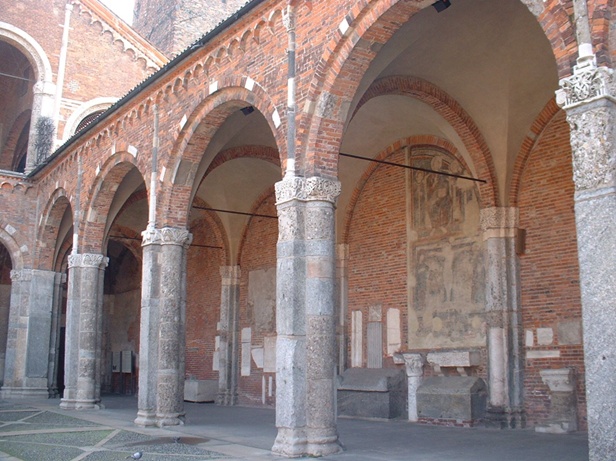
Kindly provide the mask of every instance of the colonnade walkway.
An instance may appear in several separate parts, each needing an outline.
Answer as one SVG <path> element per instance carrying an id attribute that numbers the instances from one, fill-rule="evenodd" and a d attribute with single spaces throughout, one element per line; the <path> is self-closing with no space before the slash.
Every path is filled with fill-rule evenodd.
<path id="1" fill-rule="evenodd" d="M 141 428 L 133 424 L 137 409 L 136 397 L 108 396 L 103 398 L 104 410 L 66 411 L 58 409 L 59 400 L 4 400 L 0 402 L 0 461 L 104 461 L 121 460 L 141 451 L 143 461 L 199 461 L 205 460 L 248 461 L 282 459 L 269 452 L 276 436 L 275 415 L 272 409 L 240 407 L 223 407 L 212 404 L 186 403 L 186 425 L 170 428 Z M 340 418 L 337 425 L 346 451 L 321 459 L 344 461 L 372 461 L 376 460 L 403 461 L 588 461 L 586 433 L 563 435 L 542 434 L 529 430 L 502 430 L 479 428 L 455 428 L 420 425 L 401 420 L 381 421 Z"/>

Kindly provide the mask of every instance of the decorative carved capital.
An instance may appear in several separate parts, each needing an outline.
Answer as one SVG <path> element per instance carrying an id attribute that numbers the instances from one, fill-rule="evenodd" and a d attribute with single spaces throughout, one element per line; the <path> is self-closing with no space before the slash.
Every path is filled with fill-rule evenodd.
<path id="1" fill-rule="evenodd" d="M 341 191 L 341 184 L 339 181 L 318 177 L 305 178 L 299 177 L 286 178 L 275 184 L 277 205 L 293 200 L 308 201 L 325 201 L 334 203 Z"/>
<path id="2" fill-rule="evenodd" d="M 145 246 L 155 244 L 161 244 L 161 235 L 160 231 L 154 228 L 147 227 L 142 233 L 142 246 Z"/>
<path id="3" fill-rule="evenodd" d="M 152 228 L 148 228 L 142 232 L 142 246 L 157 244 L 158 245 L 174 245 L 183 246 L 188 249 L 192 241 L 192 235 L 187 229 L 166 227 L 161 229 Z"/>
<path id="4" fill-rule="evenodd" d="M 160 237 L 162 245 L 175 245 L 182 246 L 188 248 L 192 241 L 192 235 L 187 229 L 181 228 L 174 228 L 168 227 L 160 229 Z"/>
<path id="5" fill-rule="evenodd" d="M 613 70 L 606 67 L 598 67 L 595 62 L 593 56 L 592 60 L 578 61 L 579 65 L 574 68 L 574 74 L 570 77 L 565 78 L 560 80 L 560 89 L 556 91 L 556 100 L 557 104 L 565 109 L 567 109 L 602 98 L 606 98 L 613 99 L 614 91 Z"/>
<path id="6" fill-rule="evenodd" d="M 27 282 L 32 280 L 32 270 L 27 269 L 23 269 L 21 270 L 11 270 L 10 273 L 10 277 L 12 282 Z"/>
<path id="7" fill-rule="evenodd" d="M 573 156 L 573 178 L 577 192 L 604 186 L 613 186 L 616 179 L 616 156 L 613 150 L 613 134 L 616 109 L 609 101 L 602 105 L 592 107 L 587 110 L 573 110 L 567 112 L 567 117 L 571 130 L 571 144 Z"/>
<path id="8" fill-rule="evenodd" d="M 575 376 L 573 370 L 568 368 L 561 369 L 551 369 L 541 370 L 539 372 L 543 382 L 548 386 L 551 392 L 573 392 L 575 388 Z"/>
<path id="9" fill-rule="evenodd" d="M 423 376 L 423 369 L 426 362 L 426 359 L 423 354 L 417 353 L 402 353 L 404 360 L 406 371 L 407 377 L 419 377 Z"/>
<path id="10" fill-rule="evenodd" d="M 100 254 L 71 254 L 68 258 L 69 264 L 69 268 L 76 267 L 94 268 L 103 269 L 107 267 L 109 260 L 110 259 Z"/>
<path id="11" fill-rule="evenodd" d="M 481 228 L 483 232 L 494 229 L 514 229 L 518 227 L 519 223 L 519 209 L 511 207 L 494 207 L 490 208 L 485 208 L 480 210 L 480 218 Z"/>

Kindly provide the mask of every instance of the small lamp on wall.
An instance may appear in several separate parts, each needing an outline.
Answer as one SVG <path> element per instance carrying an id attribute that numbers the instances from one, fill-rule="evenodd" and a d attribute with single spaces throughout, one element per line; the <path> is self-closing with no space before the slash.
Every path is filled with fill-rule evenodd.
<path id="1" fill-rule="evenodd" d="M 435 9 L 439 13 L 443 11 L 448 8 L 451 4 L 450 0 L 439 0 L 432 4 L 432 5 Z"/>

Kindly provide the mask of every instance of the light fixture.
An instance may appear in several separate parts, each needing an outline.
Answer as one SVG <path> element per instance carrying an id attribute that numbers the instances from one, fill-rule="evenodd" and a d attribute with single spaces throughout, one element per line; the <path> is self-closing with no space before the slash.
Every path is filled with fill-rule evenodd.
<path id="1" fill-rule="evenodd" d="M 432 4 L 432 5 L 435 9 L 439 13 L 443 11 L 448 8 L 451 4 L 450 0 L 439 0 Z"/>
<path id="2" fill-rule="evenodd" d="M 243 116 L 247 116 L 251 114 L 255 110 L 253 106 L 248 106 L 243 108 L 242 107 L 241 112 L 245 115 Z"/>

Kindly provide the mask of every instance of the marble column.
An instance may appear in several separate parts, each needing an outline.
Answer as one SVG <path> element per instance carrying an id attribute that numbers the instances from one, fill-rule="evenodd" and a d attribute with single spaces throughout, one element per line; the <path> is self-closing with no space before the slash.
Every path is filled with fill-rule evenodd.
<path id="1" fill-rule="evenodd" d="M 423 376 L 426 359 L 424 355 L 419 353 L 414 353 L 406 352 L 401 354 L 404 360 L 407 378 L 408 390 L 408 420 L 414 422 L 418 421 L 417 396 L 417 390 L 421 384 Z"/>
<path id="2" fill-rule="evenodd" d="M 334 202 L 340 191 L 340 182 L 315 177 L 307 178 L 289 177 L 276 184 L 276 192 L 279 221 L 279 238 L 277 248 L 277 356 L 276 422 L 278 433 L 272 452 L 288 457 L 323 456 L 340 451 L 336 426 L 335 383 L 335 294 Z"/>
<path id="3" fill-rule="evenodd" d="M 71 254 L 69 258 L 69 271 L 67 309 L 65 371 L 65 388 L 60 407 L 64 409 L 89 409 L 100 408 L 100 394 L 101 328 L 104 270 L 108 263 L 108 258 L 99 254 Z"/>
<path id="4" fill-rule="evenodd" d="M 580 58 L 572 76 L 560 81 L 561 89 L 557 93 L 557 102 L 566 110 L 570 131 L 573 162 L 573 177 L 575 185 L 575 213 L 577 234 L 583 326 L 590 461 L 610 459 L 616 451 L 616 387 L 613 382 L 616 369 L 616 300 L 613 293 L 616 288 L 616 177 L 616 92 L 612 69 L 597 66 L 593 55 L 589 52 L 583 53 L 584 48 L 591 51 L 592 46 L 580 47 Z"/>
<path id="5" fill-rule="evenodd" d="M 13 397 L 48 396 L 50 380 L 49 369 L 50 351 L 52 347 L 51 337 L 52 327 L 52 314 L 56 291 L 56 279 L 58 274 L 51 271 L 24 269 L 11 271 L 11 295 L 7 344 L 5 364 L 4 382 L 1 392 L 2 397 Z"/>
<path id="6" fill-rule="evenodd" d="M 519 214 L 517 208 L 489 208 L 481 210 L 481 224 L 483 235 L 486 278 L 486 306 L 489 396 L 488 409 L 488 423 L 502 427 L 518 428 L 525 426 L 525 418 L 523 408 L 523 374 L 522 333 L 521 316 L 519 302 L 519 265 L 516 250 Z"/>
<path id="7" fill-rule="evenodd" d="M 238 343 L 239 285 L 241 272 L 239 266 L 224 266 L 219 269 L 222 278 L 221 291 L 221 297 L 220 318 L 218 330 L 219 340 L 219 389 L 216 400 L 218 405 L 235 405 L 237 400 L 238 354 Z"/>
<path id="8" fill-rule="evenodd" d="M 337 344 L 338 356 L 337 360 L 338 374 L 342 374 L 347 368 L 347 354 L 346 321 L 348 310 L 348 244 L 338 244 L 336 248 L 337 252 L 336 265 L 336 294 L 337 303 L 336 307 L 337 317 L 336 321 L 337 329 Z"/>

